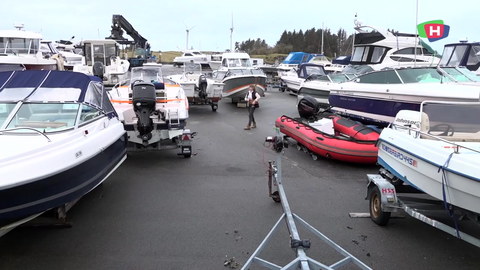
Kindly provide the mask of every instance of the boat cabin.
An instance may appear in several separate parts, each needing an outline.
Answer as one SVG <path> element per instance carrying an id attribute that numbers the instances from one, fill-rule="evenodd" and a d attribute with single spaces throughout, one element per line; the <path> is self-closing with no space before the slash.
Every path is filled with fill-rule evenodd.
<path id="1" fill-rule="evenodd" d="M 195 50 L 187 50 L 183 52 L 182 57 L 195 56 L 201 56 L 205 54 L 203 54 L 199 51 Z"/>
<path id="2" fill-rule="evenodd" d="M 222 61 L 221 66 L 222 69 L 239 69 L 251 68 L 252 66 L 251 60 L 249 55 L 246 53 L 224 53 L 222 57 Z"/>
<path id="3" fill-rule="evenodd" d="M 314 64 L 310 63 L 302 63 L 296 68 L 295 69 L 296 72 L 299 79 L 300 78 L 305 79 L 311 77 L 317 77 L 326 75 L 325 68 L 321 65 Z"/>
<path id="4" fill-rule="evenodd" d="M 16 25 L 18 30 L 4 30 L 0 31 L 0 55 L 10 55 L 8 54 L 19 55 L 21 54 L 26 55 L 35 55 L 39 52 L 40 46 L 40 41 L 44 38 L 41 34 L 29 31 L 23 31 L 23 24 L 21 25 Z"/>
<path id="5" fill-rule="evenodd" d="M 86 63 L 84 63 L 88 66 L 92 66 L 96 62 L 101 62 L 105 66 L 110 66 L 112 61 L 110 60 L 119 56 L 119 44 L 115 40 L 107 39 L 103 40 L 85 40 L 81 42 L 81 46 L 83 51 Z"/>
<path id="6" fill-rule="evenodd" d="M 445 45 L 441 60 L 440 61 L 439 66 L 444 67 L 448 67 L 463 66 L 476 73 L 480 76 L 480 42 L 466 43 L 468 42 L 462 42 L 458 43 L 454 43 Z"/>

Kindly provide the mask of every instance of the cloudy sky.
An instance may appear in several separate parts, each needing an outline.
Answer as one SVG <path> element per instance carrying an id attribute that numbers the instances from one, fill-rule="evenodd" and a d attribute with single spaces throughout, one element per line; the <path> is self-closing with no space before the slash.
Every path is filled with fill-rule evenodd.
<path id="1" fill-rule="evenodd" d="M 0 29 L 12 29 L 15 22 L 25 23 L 25 30 L 41 32 L 46 40 L 68 39 L 75 35 L 76 40 L 104 38 L 110 35 L 111 18 L 113 14 L 122 14 L 138 32 L 150 42 L 152 49 L 166 51 L 184 49 L 186 45 L 185 23 L 188 28 L 194 27 L 189 34 L 189 46 L 203 50 L 224 50 L 230 47 L 231 15 L 233 11 L 234 25 L 233 41 L 261 38 L 270 45 L 275 45 L 283 31 L 304 30 L 314 27 L 321 28 L 322 24 L 333 31 L 344 28 L 349 34 L 353 33 L 353 21 L 355 13 L 364 24 L 406 32 L 415 33 L 416 25 L 416 0 L 366 0 L 362 1 L 352 0 L 331 1 L 321 0 L 288 1 L 284 0 L 263 0 L 259 1 L 249 0 L 234 1 L 222 0 L 166 0 L 156 1 L 134 0 L 105 0 L 55 1 L 22 0 L 8 2 L 8 6 L 0 9 Z M 449 37 L 429 44 L 436 50 L 443 51 L 444 44 L 467 38 L 471 41 L 480 41 L 480 35 L 475 22 L 478 17 L 474 0 L 418 0 L 418 23 L 431 20 L 441 19 L 451 27 Z"/>

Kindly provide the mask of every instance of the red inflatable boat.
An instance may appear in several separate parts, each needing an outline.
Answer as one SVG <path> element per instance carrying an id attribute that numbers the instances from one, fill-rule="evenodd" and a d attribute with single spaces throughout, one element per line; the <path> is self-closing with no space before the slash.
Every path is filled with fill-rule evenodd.
<path id="1" fill-rule="evenodd" d="M 374 164 L 377 162 L 378 148 L 375 144 L 380 135 L 376 130 L 345 118 L 337 116 L 330 116 L 326 119 L 333 121 L 333 130 L 329 133 L 320 130 L 314 127 L 316 122 L 306 124 L 284 115 L 278 118 L 275 123 L 276 127 L 280 128 L 281 132 L 297 141 L 297 143 L 304 147 L 316 155 L 347 162 L 367 164 Z M 328 124 L 329 120 L 321 120 Z"/>

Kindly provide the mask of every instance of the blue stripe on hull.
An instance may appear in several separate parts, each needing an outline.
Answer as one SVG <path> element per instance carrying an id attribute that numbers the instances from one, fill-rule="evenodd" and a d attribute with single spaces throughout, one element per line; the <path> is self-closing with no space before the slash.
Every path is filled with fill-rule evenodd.
<path id="1" fill-rule="evenodd" d="M 75 200 L 83 196 L 100 183 L 122 160 L 126 155 L 126 143 L 125 136 L 123 136 L 103 151 L 92 158 L 75 167 L 60 173 L 34 182 L 0 191 L 0 227 L 7 225 L 32 215 L 40 213 L 52 208 L 57 207 Z"/>
<path id="2" fill-rule="evenodd" d="M 396 114 L 401 110 L 413 110 L 420 111 L 420 104 L 410 103 L 399 101 L 395 101 L 365 98 L 352 96 L 342 96 L 330 93 L 329 100 L 330 105 L 333 106 L 332 110 L 340 113 L 345 115 L 345 112 L 341 109 L 352 110 L 377 115 L 391 117 L 395 118 Z M 348 116 L 357 120 L 369 122 L 373 124 L 380 124 L 384 126 L 389 125 L 385 122 L 378 122 L 378 119 L 366 119 L 359 115 L 353 114 L 348 115 Z"/>

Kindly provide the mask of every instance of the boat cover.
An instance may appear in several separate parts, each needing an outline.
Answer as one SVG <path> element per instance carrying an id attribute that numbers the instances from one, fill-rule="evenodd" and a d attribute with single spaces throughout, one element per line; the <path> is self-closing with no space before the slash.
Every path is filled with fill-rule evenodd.
<path id="1" fill-rule="evenodd" d="M 332 64 L 348 65 L 350 63 L 351 57 L 352 56 L 340 56 L 332 60 Z"/>
<path id="2" fill-rule="evenodd" d="M 79 72 L 48 70 L 26 70 L 24 71 L 12 71 L 0 72 L 0 102 L 75 102 L 87 104 L 107 114 L 109 118 L 118 116 L 107 94 L 102 81 L 99 77 L 87 75 Z"/>

